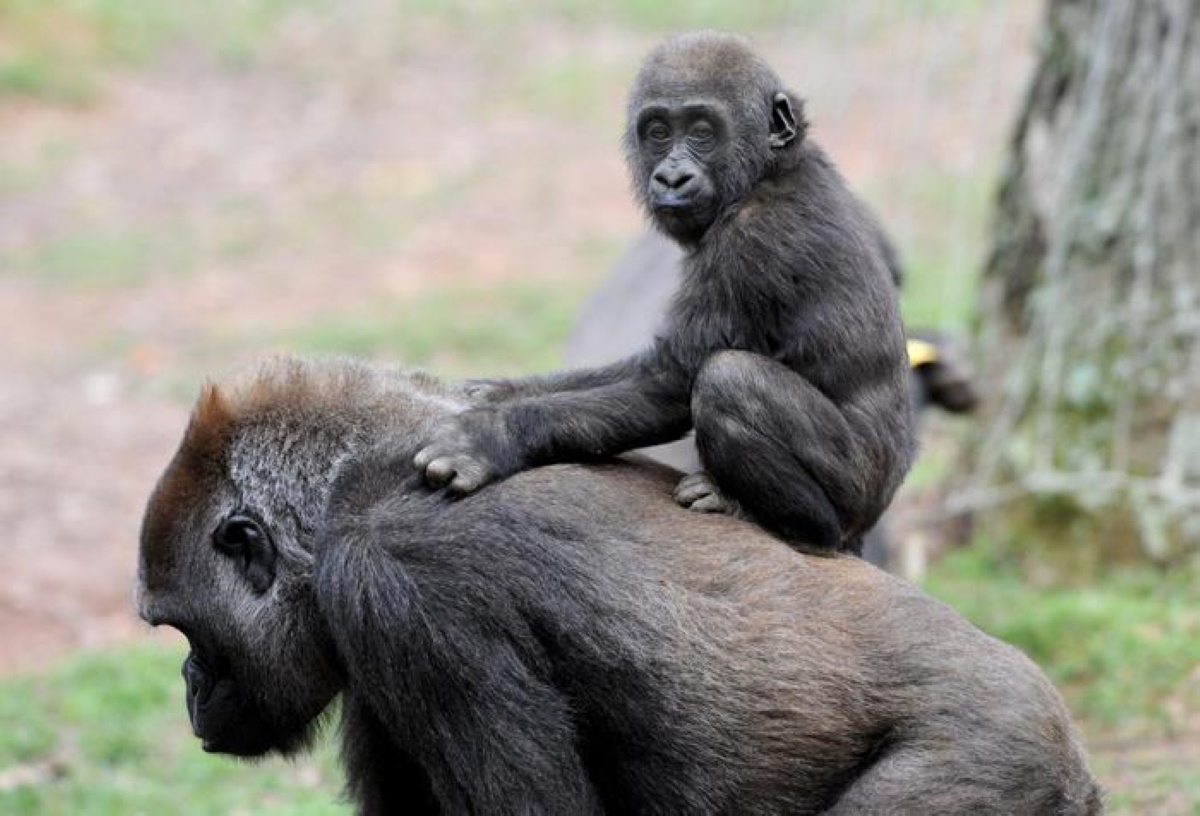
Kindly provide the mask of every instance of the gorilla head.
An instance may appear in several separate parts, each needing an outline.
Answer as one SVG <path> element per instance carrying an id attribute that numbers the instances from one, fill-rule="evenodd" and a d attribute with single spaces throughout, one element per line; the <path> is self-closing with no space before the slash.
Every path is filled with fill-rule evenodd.
<path id="1" fill-rule="evenodd" d="M 806 129 L 797 96 L 785 90 L 780 79 L 741 37 L 715 32 L 696 32 L 669 39 L 648 54 L 631 92 L 624 141 L 635 193 L 662 230 L 684 244 L 698 240 L 719 215 L 749 192 L 785 156 L 793 154 Z"/>
<path id="2" fill-rule="evenodd" d="M 314 723 L 345 682 L 315 602 L 312 583 L 313 543 L 338 466 L 364 438 L 359 426 L 391 382 L 354 365 L 306 365 L 294 361 L 265 368 L 259 377 L 226 388 L 208 387 L 198 401 L 181 446 L 161 478 L 147 506 L 141 535 L 139 604 L 142 617 L 153 625 L 166 624 L 184 633 L 191 649 L 182 667 L 191 726 L 206 750 L 247 756 L 274 750 L 285 754 L 305 745 Z M 393 406 L 403 406 L 403 396 L 391 396 Z"/>
<path id="3" fill-rule="evenodd" d="M 310 725 L 332 699 L 339 685 L 338 671 L 324 656 L 331 654 L 316 615 L 310 586 L 311 546 L 307 538 L 315 520 L 296 515 L 277 485 L 300 484 L 320 490 L 322 476 L 314 460 L 303 455 L 280 464 L 294 471 L 286 474 L 266 472 L 255 454 L 263 442 L 255 438 L 255 423 L 225 395 L 210 386 L 197 405 L 183 443 L 151 498 L 142 528 L 140 610 L 148 623 L 172 625 L 186 636 L 191 649 L 183 665 L 187 706 L 194 731 L 206 750 L 252 756 L 273 749 L 286 752 L 304 743 Z"/>

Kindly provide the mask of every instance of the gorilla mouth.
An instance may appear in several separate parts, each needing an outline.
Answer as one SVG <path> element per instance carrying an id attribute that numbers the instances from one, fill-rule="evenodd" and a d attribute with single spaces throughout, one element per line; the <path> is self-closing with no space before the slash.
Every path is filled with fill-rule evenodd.
<path id="1" fill-rule="evenodd" d="M 684 210 L 691 209 L 697 206 L 697 196 L 693 194 L 682 195 L 674 192 L 667 192 L 658 196 L 655 201 L 655 206 L 657 209 L 670 210 Z"/>
<path id="2" fill-rule="evenodd" d="M 191 650 L 183 662 L 181 671 L 185 684 L 185 700 L 190 722 L 195 736 L 203 740 L 207 749 L 211 729 L 206 710 L 216 688 L 217 682 L 214 675 L 195 650 Z"/>
<path id="3" fill-rule="evenodd" d="M 715 213 L 715 204 L 713 196 L 709 190 L 693 186 L 686 190 L 663 190 L 652 193 L 650 201 L 652 209 L 658 214 L 669 215 L 690 215 L 697 218 L 711 218 Z"/>
<path id="4" fill-rule="evenodd" d="M 698 240 L 713 222 L 711 202 L 706 197 L 693 195 L 684 197 L 668 195 L 656 199 L 653 205 L 653 215 L 658 224 L 670 235 L 678 240 L 687 241 Z"/>
<path id="5" fill-rule="evenodd" d="M 303 742 L 303 730 L 298 734 L 285 734 L 269 727 L 260 712 L 250 705 L 236 684 L 227 666 L 215 662 L 211 652 L 201 652 L 194 646 L 182 663 L 182 673 L 186 688 L 185 703 L 194 735 L 199 739 L 205 752 L 230 754 L 245 757 L 261 755 L 273 749 L 285 752 L 293 745 Z"/>
<path id="6" fill-rule="evenodd" d="M 187 693 L 189 700 L 189 708 L 206 704 L 211 697 L 215 685 L 212 674 L 198 654 L 193 650 L 188 654 L 183 663 L 181 672 L 185 681 Z"/>
<path id="7" fill-rule="evenodd" d="M 708 186 L 701 184 L 691 184 L 685 189 L 665 189 L 651 190 L 648 199 L 653 214 L 659 218 L 685 220 L 695 223 L 711 223 L 717 214 L 718 204 L 714 191 Z"/>

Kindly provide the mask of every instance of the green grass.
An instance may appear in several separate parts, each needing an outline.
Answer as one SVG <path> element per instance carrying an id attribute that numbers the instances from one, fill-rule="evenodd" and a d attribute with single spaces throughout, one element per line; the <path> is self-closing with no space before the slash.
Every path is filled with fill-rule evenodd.
<path id="1" fill-rule="evenodd" d="M 390 252 L 426 219 L 445 211 L 468 194 L 479 173 L 470 169 L 431 183 L 418 174 L 414 180 L 400 179 L 381 191 L 364 189 L 352 180 L 296 186 L 270 203 L 230 197 L 200 212 L 176 213 L 168 210 L 131 217 L 127 214 L 84 211 L 84 206 L 75 205 L 59 226 L 70 228 L 35 236 L 28 244 L 0 251 L 0 274 L 29 278 L 50 288 L 95 290 L 133 288 L 157 277 L 179 278 L 203 269 L 230 264 L 251 268 L 261 265 L 285 266 L 296 256 L 316 257 L 331 250 L 345 256 L 349 246 L 357 257 L 375 258 Z M 75 145 L 51 144 L 33 166 L 0 165 L 0 196 L 54 183 L 54 169 L 72 155 Z"/>
<path id="2" fill-rule="evenodd" d="M 518 4 L 500 0 L 410 0 L 409 10 L 428 15 L 455 17 L 470 15 L 473 19 L 489 26 L 532 21 L 555 21 L 583 26 L 603 24 L 655 33 L 665 33 L 691 29 L 712 28 L 742 31 L 769 31 L 782 26 L 814 25 L 843 9 L 845 4 L 835 0 L 743 0 L 737 3 L 726 0 L 615 0 L 609 3 L 598 0 L 526 0 Z M 915 0 L 907 4 L 861 3 L 868 18 L 881 25 L 915 17 L 947 17 L 976 13 L 986 5 L 987 0 Z"/>
<path id="3" fill-rule="evenodd" d="M 150 60 L 169 44 L 186 41 L 233 64 L 250 59 L 266 35 L 285 14 L 295 8 L 311 5 L 314 0 L 225 0 L 217 5 L 199 0 L 0 0 L 0 96 L 35 96 L 67 101 L 86 101 L 95 94 L 108 69 Z"/>
<path id="4" fill-rule="evenodd" d="M 1084 585 L 1043 584 L 1032 581 L 982 541 L 973 548 L 955 553 L 937 564 L 926 582 L 926 589 L 955 607 L 980 628 L 1022 649 L 1045 670 L 1062 692 L 1086 736 L 1095 773 L 1108 790 L 1107 809 L 1110 814 L 1200 814 L 1200 743 L 1194 730 L 1200 705 L 1200 608 L 1195 601 L 1200 567 L 1165 571 L 1142 567 L 1109 572 Z"/>
<path id="5" fill-rule="evenodd" d="M 940 443 L 935 445 L 923 445 L 916 460 L 905 478 L 902 488 L 903 492 L 936 490 L 955 474 L 956 465 L 955 448 L 953 444 Z M 970 420 L 956 417 L 937 416 L 922 420 L 925 425 L 937 422 L 940 433 L 948 438 L 959 431 L 961 425 Z"/>
<path id="6" fill-rule="evenodd" d="M 552 369 L 559 363 L 559 350 L 567 335 L 583 293 L 580 285 L 528 281 L 491 286 L 456 286 L 435 292 L 407 304 L 389 304 L 381 317 L 357 313 L 351 318 L 326 320 L 291 333 L 279 341 L 287 348 L 303 353 L 330 353 L 383 357 L 425 367 L 447 376 L 512 374 Z"/>
<path id="7" fill-rule="evenodd" d="M 323 744 L 314 757 L 293 762 L 275 759 L 249 764 L 204 754 L 189 730 L 179 670 L 182 652 L 164 647 L 140 647 L 75 658 L 49 674 L 0 682 L 0 812 L 14 816 L 55 814 L 128 816 L 169 813 L 204 814 L 333 814 L 350 812 L 338 799 L 341 783 L 331 747 Z"/>
<path id="8" fill-rule="evenodd" d="M 968 174 L 931 171 L 927 169 L 901 170 L 886 177 L 864 192 L 868 200 L 888 200 L 902 204 L 904 220 L 908 227 L 905 244 L 899 247 L 905 275 L 901 299 L 906 324 L 915 327 L 963 332 L 968 325 L 977 296 L 979 274 L 988 242 L 987 219 L 994 194 L 994 176 L 989 167 L 979 167 Z M 893 238 L 898 233 L 893 224 Z"/>
<path id="9" fill-rule="evenodd" d="M 1163 767 L 1150 770 L 1139 777 L 1136 789 L 1118 790 L 1109 790 L 1106 800 L 1107 812 L 1112 816 L 1127 814 L 1131 816 L 1142 816 L 1146 814 L 1200 814 L 1200 770 L 1180 770 L 1176 767 Z M 1105 778 L 1106 768 L 1102 766 L 1095 769 L 1101 779 Z"/>
<path id="10" fill-rule="evenodd" d="M 69 137 L 58 136 L 44 139 L 32 154 L 15 160 L 10 156 L 0 156 L 0 197 L 23 194 L 35 191 L 50 183 L 54 173 L 61 169 L 66 163 L 79 155 L 80 144 Z"/>
<path id="11" fill-rule="evenodd" d="M 185 273 L 190 270 L 194 256 L 188 240 L 176 232 L 170 237 L 162 230 L 115 228 L 81 229 L 39 245 L 11 259 L 11 269 L 19 274 L 30 276 L 41 283 L 89 288 L 127 285 L 139 282 L 157 270 L 168 270 L 174 273 Z"/>
<path id="12" fill-rule="evenodd" d="M 611 2 L 596 0 L 527 0 L 517 3 L 500 0 L 411 0 L 407 10 L 427 16 L 453 18 L 469 15 L 476 22 L 491 28 L 537 21 L 593 26 L 601 23 L 652 31 L 710 27 L 733 29 L 760 28 L 778 25 L 794 18 L 797 13 L 813 13 L 837 7 L 829 0 L 751 0 L 747 2 L 732 3 L 725 0 L 618 0 Z"/>
<path id="13" fill-rule="evenodd" d="M 762 0 L 755 2 L 730 2 L 726 0 L 620 0 L 609 4 L 598 3 L 593 0 L 574 0 L 563 5 L 581 18 L 589 20 L 599 17 L 607 17 L 617 23 L 650 30 L 677 30 L 681 28 L 703 28 L 736 29 L 762 28 L 785 24 L 794 18 L 796 14 L 812 14 L 827 10 L 833 6 L 818 0 L 793 0 L 789 2 Z"/>
<path id="14" fill-rule="evenodd" d="M 976 547 L 955 553 L 937 565 L 925 585 L 930 592 L 953 605 L 980 628 L 1022 649 L 1044 668 L 1069 697 L 1077 714 L 1105 729 L 1127 728 L 1136 725 L 1170 731 L 1173 710 L 1195 711 L 1200 705 L 1200 606 L 1195 602 L 1200 568 L 1169 571 L 1146 568 L 1115 571 L 1086 586 L 1036 585 L 982 541 Z"/>
<path id="15" fill-rule="evenodd" d="M 283 20 L 296 11 L 312 15 L 314 24 L 337 23 L 346 13 L 341 4 L 325 0 L 169 0 L 0 0 L 0 96 L 31 96 L 71 102 L 93 99 L 110 69 L 143 63 L 179 43 L 236 67 L 255 60 Z M 814 26 L 842 7 L 834 0 L 620 0 L 610 3 L 597 0 L 531 0 L 515 3 L 504 0 L 407 0 L 392 7 L 364 6 L 362 14 L 371 13 L 374 25 L 394 32 L 390 40 L 397 51 L 404 48 L 410 31 L 423 20 L 455 25 L 470 18 L 473 28 L 494 37 L 517 26 L 534 23 L 593 28 L 599 24 L 658 33 L 700 28 L 716 28 L 752 32 L 772 31 L 784 26 Z M 975 14 L 986 0 L 921 0 L 899 6 L 880 3 L 865 6 L 866 20 L 879 28 L 907 19 Z"/>
<path id="16" fill-rule="evenodd" d="M 612 114 L 607 108 L 606 89 L 617 84 L 617 79 L 628 75 L 628 66 L 600 63 L 593 55 L 574 55 L 526 71 L 517 88 L 514 101 L 523 110 L 571 117 L 575 120 L 585 116 L 589 122 L 606 120 Z"/>

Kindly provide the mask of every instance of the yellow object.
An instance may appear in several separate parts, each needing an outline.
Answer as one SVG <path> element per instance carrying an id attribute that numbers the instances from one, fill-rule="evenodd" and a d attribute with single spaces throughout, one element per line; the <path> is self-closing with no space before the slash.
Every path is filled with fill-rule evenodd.
<path id="1" fill-rule="evenodd" d="M 910 338 L 906 340 L 907 351 L 909 359 L 910 367 L 914 369 L 922 365 L 932 363 L 937 361 L 939 356 L 937 347 L 931 343 L 922 340 Z"/>

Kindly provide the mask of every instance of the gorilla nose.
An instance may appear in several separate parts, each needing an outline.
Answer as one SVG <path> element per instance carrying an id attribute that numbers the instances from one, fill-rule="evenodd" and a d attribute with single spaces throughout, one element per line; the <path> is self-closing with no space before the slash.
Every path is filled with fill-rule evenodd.
<path id="1" fill-rule="evenodd" d="M 662 187 L 670 191 L 679 191 L 694 179 L 694 174 L 687 170 L 675 168 L 657 170 L 653 175 L 653 180 Z"/>

